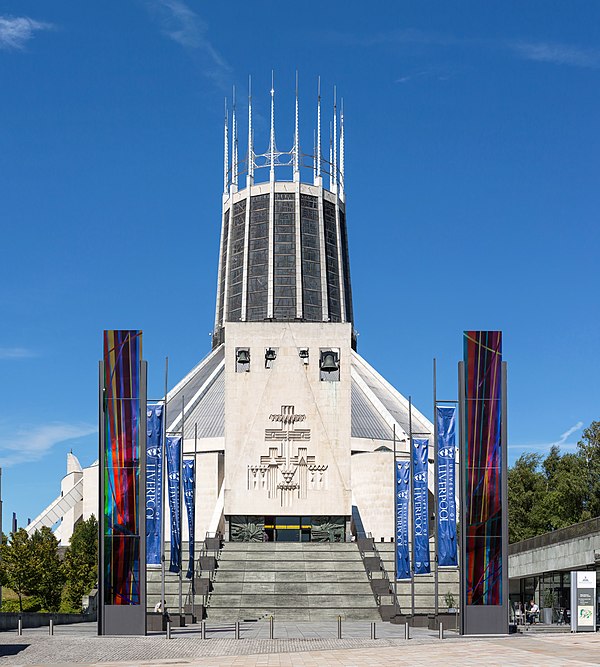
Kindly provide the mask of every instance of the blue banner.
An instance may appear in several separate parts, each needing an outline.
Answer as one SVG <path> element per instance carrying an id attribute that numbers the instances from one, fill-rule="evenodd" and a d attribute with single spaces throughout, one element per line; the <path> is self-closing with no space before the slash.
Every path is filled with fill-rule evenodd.
<path id="1" fill-rule="evenodd" d="M 148 404 L 147 411 L 146 477 L 146 562 L 150 565 L 160 565 L 162 552 L 161 545 L 161 530 L 163 497 L 162 474 L 162 459 L 163 449 L 162 445 L 163 421 L 163 404 Z"/>
<path id="2" fill-rule="evenodd" d="M 436 414 L 438 438 L 437 467 L 437 479 L 438 493 L 437 502 L 438 532 L 437 536 L 438 564 L 442 566 L 458 566 L 457 548 L 455 481 L 456 431 L 456 407 L 436 407 Z"/>
<path id="3" fill-rule="evenodd" d="M 409 509 L 410 465 L 409 461 L 396 461 L 396 506 L 395 529 L 396 557 L 396 579 L 410 579 L 411 575 L 409 549 Z"/>
<path id="4" fill-rule="evenodd" d="M 168 491 L 170 514 L 170 526 L 171 540 L 170 561 L 169 572 L 179 573 L 181 569 L 181 509 L 180 496 L 181 496 L 180 485 L 181 437 L 175 437 L 167 436 L 165 445 L 168 483 Z"/>
<path id="5" fill-rule="evenodd" d="M 186 577 L 192 579 L 194 574 L 194 562 L 195 532 L 194 528 L 195 524 L 195 485 L 194 460 L 188 460 L 184 459 L 183 464 L 183 482 L 184 498 L 187 511 L 188 523 L 189 562 Z"/>
<path id="6" fill-rule="evenodd" d="M 413 471 L 413 534 L 414 538 L 413 553 L 414 574 L 430 574 L 429 532 L 428 489 L 428 439 L 412 439 Z"/>

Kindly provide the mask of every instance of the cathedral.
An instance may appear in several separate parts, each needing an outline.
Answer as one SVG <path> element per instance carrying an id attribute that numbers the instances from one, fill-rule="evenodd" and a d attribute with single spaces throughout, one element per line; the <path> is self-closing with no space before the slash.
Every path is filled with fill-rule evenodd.
<path id="1" fill-rule="evenodd" d="M 400 458 L 408 458 L 409 431 L 433 437 L 433 424 L 413 406 L 409 417 L 409 402 L 357 353 L 348 244 L 344 157 L 345 145 L 344 113 L 334 100 L 329 116 L 328 157 L 321 143 L 322 104 L 319 90 L 313 146 L 309 154 L 300 149 L 298 97 L 296 93 L 294 141 L 290 150 L 278 151 L 275 133 L 275 90 L 270 89 L 270 134 L 266 153 L 255 152 L 251 95 L 247 107 L 247 143 L 244 160 L 239 158 L 240 112 L 235 106 L 225 118 L 222 215 L 212 350 L 166 395 L 166 433 L 183 435 L 185 457 L 196 459 L 196 540 L 220 532 L 226 541 L 300 542 L 321 541 L 347 541 L 366 534 L 381 542 L 394 541 L 394 450 Z M 97 463 L 84 469 L 71 453 L 60 496 L 27 527 L 31 532 L 43 525 L 57 525 L 58 538 L 67 545 L 75 522 L 98 512 Z M 429 467 L 429 489 L 433 491 L 433 466 Z"/>

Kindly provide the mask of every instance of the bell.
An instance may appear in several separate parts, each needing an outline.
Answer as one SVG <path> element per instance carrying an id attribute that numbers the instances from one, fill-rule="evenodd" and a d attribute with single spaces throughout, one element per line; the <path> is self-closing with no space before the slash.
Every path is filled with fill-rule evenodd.
<path id="1" fill-rule="evenodd" d="M 325 372 L 333 372 L 339 370 L 339 365 L 335 353 L 331 351 L 327 351 L 322 353 L 321 362 L 321 370 Z"/>
<path id="2" fill-rule="evenodd" d="M 237 362 L 241 364 L 247 364 L 250 362 L 250 358 L 248 350 L 244 349 L 241 349 L 237 351 Z"/>
<path id="3" fill-rule="evenodd" d="M 276 358 L 276 353 L 275 349 L 271 348 L 267 348 L 265 352 L 265 360 L 268 361 L 274 361 Z"/>

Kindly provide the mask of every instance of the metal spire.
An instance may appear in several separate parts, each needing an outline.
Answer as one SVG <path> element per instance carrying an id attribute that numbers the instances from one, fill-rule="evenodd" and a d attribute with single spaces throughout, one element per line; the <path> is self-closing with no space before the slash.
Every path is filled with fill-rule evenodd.
<path id="1" fill-rule="evenodd" d="M 247 185 L 252 185 L 254 177 L 254 157 L 253 142 L 252 119 L 252 97 L 251 76 L 249 76 L 248 93 L 248 162 L 247 181 Z"/>
<path id="2" fill-rule="evenodd" d="M 333 191 L 337 190 L 337 95 L 336 86 L 334 86 L 334 98 L 333 121 L 333 163 L 332 167 L 333 187 Z"/>
<path id="3" fill-rule="evenodd" d="M 298 90 L 298 73 L 296 70 L 295 108 L 295 129 L 294 140 L 293 159 L 294 181 L 300 181 L 299 166 L 299 113 Z"/>
<path id="4" fill-rule="evenodd" d="M 318 78 L 318 98 L 317 121 L 317 149 L 315 155 L 316 169 L 316 173 L 317 179 L 321 177 L 321 94 L 320 75 Z"/>
<path id="5" fill-rule="evenodd" d="M 330 189 L 333 190 L 334 180 L 332 164 L 333 166 L 333 155 L 332 132 L 332 124 L 330 120 L 329 127 L 329 163 Z"/>
<path id="6" fill-rule="evenodd" d="M 344 112 L 343 97 L 341 100 L 340 125 L 340 190 L 343 195 L 345 184 L 344 172 L 345 170 L 345 153 L 344 120 Z"/>
<path id="7" fill-rule="evenodd" d="M 228 149 L 229 145 L 228 126 L 228 119 L 227 98 L 225 98 L 225 105 L 224 128 L 224 195 L 227 195 L 228 191 L 228 184 L 229 180 L 228 176 L 229 166 L 229 158 Z"/>
<path id="8" fill-rule="evenodd" d="M 316 130 L 313 130 L 313 173 L 314 179 L 316 182 L 317 170 L 317 164 L 316 155 L 317 151 L 316 144 Z"/>
<path id="9" fill-rule="evenodd" d="M 233 96 L 232 103 L 233 101 L 232 118 L 232 184 L 237 190 L 238 182 L 238 143 L 236 117 L 236 103 L 235 86 L 233 86 Z"/>
<path id="10" fill-rule="evenodd" d="M 271 93 L 271 118 L 270 141 L 270 180 L 273 181 L 275 180 L 274 168 L 275 158 L 275 138 L 274 115 L 274 73 L 272 70 L 272 85 L 270 93 Z"/>

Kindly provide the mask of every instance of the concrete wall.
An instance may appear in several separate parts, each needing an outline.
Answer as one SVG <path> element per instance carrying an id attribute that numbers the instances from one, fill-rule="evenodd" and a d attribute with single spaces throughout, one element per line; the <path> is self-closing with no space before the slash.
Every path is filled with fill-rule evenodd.
<path id="1" fill-rule="evenodd" d="M 600 558 L 600 526 L 596 527 L 594 523 L 600 521 L 596 519 L 591 522 L 586 522 L 570 527 L 575 535 L 569 539 L 569 528 L 525 541 L 521 543 L 510 545 L 509 554 L 509 578 L 520 578 L 532 576 L 551 571 L 584 569 L 595 564 L 596 553 Z M 578 534 L 583 530 L 575 530 L 577 525 L 584 527 L 588 524 L 591 532 L 587 534 Z M 562 536 L 567 539 L 555 541 Z"/>
<path id="2" fill-rule="evenodd" d="M 247 322 L 243 323 L 227 323 L 225 338 L 225 515 L 351 515 L 350 467 L 350 405 L 351 325 L 326 323 L 268 323 Z M 282 423 L 269 418 L 282 412 L 282 406 L 293 406 L 296 415 L 305 415 L 304 420 L 295 424 L 293 430 L 305 432 L 301 438 L 290 441 L 290 456 L 308 459 L 304 471 L 298 463 L 275 463 L 275 457 L 281 457 L 285 446 L 280 438 L 267 439 L 266 431 L 282 429 Z M 340 382 L 321 381 L 319 368 L 320 348 L 337 348 L 340 355 Z M 250 372 L 236 372 L 236 349 L 240 347 L 250 347 Z M 265 368 L 265 348 L 277 348 L 277 357 L 270 369 Z M 277 487 L 287 484 L 283 470 L 293 471 L 290 484 L 299 484 L 299 488 L 288 491 Z M 309 348 L 309 363 L 305 365 L 299 355 L 300 348 Z"/>
<path id="3" fill-rule="evenodd" d="M 52 617 L 55 625 L 79 623 L 96 621 L 96 616 L 80 614 L 56 614 L 37 612 L 28 612 L 18 613 L 0 612 L 0 631 L 15 630 L 18 628 L 18 618 L 22 617 L 22 628 L 33 628 L 49 626 L 49 622 Z"/>
<path id="4" fill-rule="evenodd" d="M 99 485 L 99 481 L 98 477 L 99 473 L 98 464 L 96 464 L 83 469 L 83 486 L 84 484 L 82 507 L 83 505 L 83 520 L 89 519 L 92 514 L 98 519 Z"/>
<path id="5" fill-rule="evenodd" d="M 383 538 L 387 543 L 394 535 L 394 529 L 393 452 L 385 451 L 355 454 L 351 458 L 352 489 L 354 501 L 359 510 L 365 532 L 371 534 L 377 543 Z"/>

